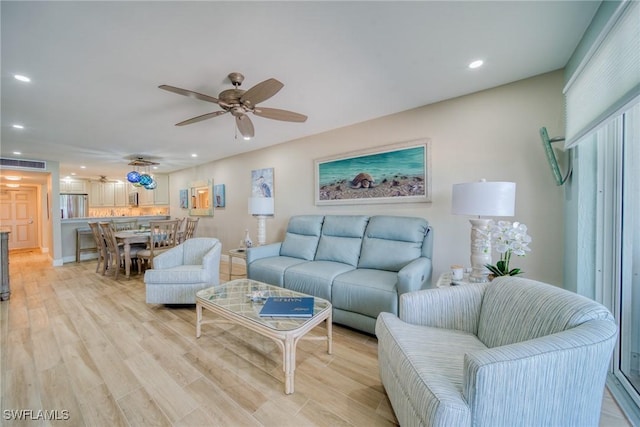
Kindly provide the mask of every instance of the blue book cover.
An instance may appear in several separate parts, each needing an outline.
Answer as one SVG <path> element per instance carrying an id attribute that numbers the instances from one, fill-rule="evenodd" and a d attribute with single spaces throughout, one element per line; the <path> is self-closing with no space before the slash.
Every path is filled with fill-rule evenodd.
<path id="1" fill-rule="evenodd" d="M 313 316 L 314 298 L 312 297 L 269 297 L 261 310 L 259 315 L 265 317 L 305 317 L 309 318 Z"/>

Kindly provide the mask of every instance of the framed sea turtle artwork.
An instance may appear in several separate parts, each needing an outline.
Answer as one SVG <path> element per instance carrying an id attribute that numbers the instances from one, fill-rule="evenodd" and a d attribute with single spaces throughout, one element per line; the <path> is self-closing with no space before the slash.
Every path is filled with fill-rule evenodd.
<path id="1" fill-rule="evenodd" d="M 431 202 L 431 172 L 430 139 L 423 139 L 378 147 L 315 160 L 315 205 L 321 205 L 392 203 Z"/>

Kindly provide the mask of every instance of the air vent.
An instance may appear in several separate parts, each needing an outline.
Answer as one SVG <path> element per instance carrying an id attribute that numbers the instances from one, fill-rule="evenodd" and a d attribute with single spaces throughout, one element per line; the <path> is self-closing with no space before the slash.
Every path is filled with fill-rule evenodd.
<path id="1" fill-rule="evenodd" d="M 46 170 L 46 162 L 44 161 L 32 160 L 18 159 L 4 158 L 0 158 L 0 166 L 5 167 L 18 168 L 25 169 L 29 169 Z"/>

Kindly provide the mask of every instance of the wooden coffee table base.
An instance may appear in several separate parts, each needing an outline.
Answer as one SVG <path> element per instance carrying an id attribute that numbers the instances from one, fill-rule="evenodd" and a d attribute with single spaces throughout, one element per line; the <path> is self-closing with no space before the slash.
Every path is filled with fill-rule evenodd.
<path id="1" fill-rule="evenodd" d="M 292 394 L 294 391 L 294 379 L 296 363 L 296 349 L 298 341 L 306 334 L 321 323 L 326 321 L 327 336 L 311 337 L 306 337 L 303 339 L 314 340 L 327 340 L 327 353 L 332 355 L 332 311 L 331 307 L 316 315 L 304 323 L 301 322 L 301 326 L 295 329 L 287 330 L 275 330 L 252 320 L 242 315 L 211 303 L 204 299 L 196 298 L 196 312 L 197 316 L 196 325 L 196 338 L 199 338 L 201 334 L 201 325 L 209 323 L 218 323 L 214 320 L 203 320 L 202 312 L 204 308 L 223 317 L 232 323 L 241 325 L 259 334 L 272 339 L 277 343 L 281 350 L 283 355 L 283 368 L 285 379 L 285 394 Z"/>

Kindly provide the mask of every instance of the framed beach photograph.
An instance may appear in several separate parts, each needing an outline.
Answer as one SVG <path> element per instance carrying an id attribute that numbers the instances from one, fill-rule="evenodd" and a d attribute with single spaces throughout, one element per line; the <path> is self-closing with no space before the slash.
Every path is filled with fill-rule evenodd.
<path id="1" fill-rule="evenodd" d="M 223 184 L 217 184 L 213 186 L 214 206 L 216 208 L 220 208 L 225 207 L 225 185 Z"/>
<path id="2" fill-rule="evenodd" d="M 381 203 L 431 202 L 430 139 L 423 139 L 415 141 L 394 144 L 315 160 L 315 205 Z"/>

